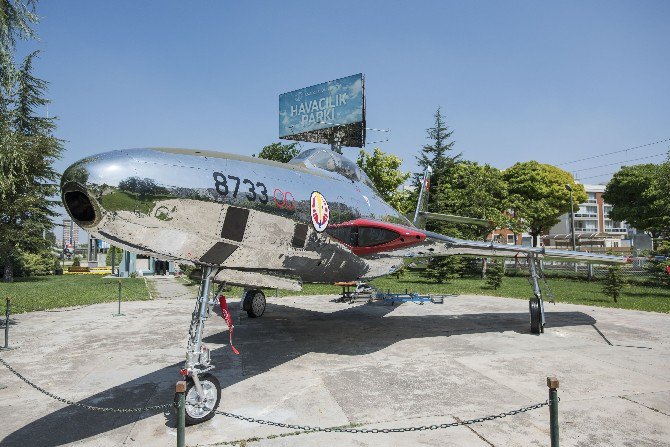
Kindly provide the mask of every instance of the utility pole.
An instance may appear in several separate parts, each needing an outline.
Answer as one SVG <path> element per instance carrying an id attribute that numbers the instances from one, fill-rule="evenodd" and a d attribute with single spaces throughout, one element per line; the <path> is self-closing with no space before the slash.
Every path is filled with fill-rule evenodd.
<path id="1" fill-rule="evenodd" d="M 568 190 L 570 194 L 570 224 L 572 240 L 572 250 L 576 252 L 576 242 L 575 227 L 574 218 L 573 195 L 573 189 L 570 185 L 566 184 L 565 186 L 566 190 Z"/>

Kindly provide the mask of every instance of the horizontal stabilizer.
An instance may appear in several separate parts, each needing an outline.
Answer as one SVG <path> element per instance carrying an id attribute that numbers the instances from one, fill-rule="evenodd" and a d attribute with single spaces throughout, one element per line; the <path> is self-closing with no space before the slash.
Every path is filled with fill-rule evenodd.
<path id="1" fill-rule="evenodd" d="M 435 213 L 420 211 L 419 215 L 427 219 L 443 221 L 461 224 L 479 225 L 480 226 L 491 227 L 495 226 L 493 222 L 489 220 L 454 215 Z"/>

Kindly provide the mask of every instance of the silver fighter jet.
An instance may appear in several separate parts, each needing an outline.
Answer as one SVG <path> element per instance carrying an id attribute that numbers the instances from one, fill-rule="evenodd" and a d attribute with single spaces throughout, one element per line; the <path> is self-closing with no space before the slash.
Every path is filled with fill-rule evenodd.
<path id="1" fill-rule="evenodd" d="M 542 295 L 538 281 L 539 259 L 546 258 L 604 263 L 623 262 L 619 257 L 463 240 L 423 230 L 418 225 L 423 219 L 430 218 L 473 224 L 478 220 L 425 212 L 423 187 L 413 222 L 383 201 L 367 175 L 353 162 L 336 151 L 324 148 L 308 149 L 286 164 L 233 154 L 185 149 L 153 148 L 113 151 L 86 158 L 70 166 L 63 174 L 61 184 L 62 200 L 70 216 L 93 236 L 130 251 L 163 259 L 192 262 L 203 270 L 201 284 L 192 318 L 185 365 L 181 373 L 188 378 L 186 419 L 191 425 L 213 417 L 221 395 L 219 383 L 208 371 L 213 370 L 208 349 L 202 342 L 204 322 L 220 292 L 212 294 L 212 283 L 241 285 L 245 288 L 240 304 L 250 317 L 259 317 L 265 312 L 265 297 L 261 288 L 300 290 L 303 282 L 327 283 L 367 279 L 392 273 L 414 258 L 461 255 L 528 257 L 533 282 L 534 296 L 530 301 L 531 333 L 542 333 L 545 321 Z M 427 185 L 430 172 L 425 172 L 423 183 Z"/>

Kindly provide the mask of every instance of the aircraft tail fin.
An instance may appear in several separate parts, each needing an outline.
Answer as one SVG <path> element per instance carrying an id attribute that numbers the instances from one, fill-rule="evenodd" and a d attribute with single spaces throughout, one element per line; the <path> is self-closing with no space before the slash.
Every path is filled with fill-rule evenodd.
<path id="1" fill-rule="evenodd" d="M 430 178 L 432 171 L 430 167 L 427 167 L 423 174 L 422 178 L 418 200 L 413 220 L 413 224 L 419 228 L 425 228 L 425 224 L 428 219 L 433 220 L 445 221 L 460 224 L 478 225 L 480 226 L 491 227 L 495 226 L 493 222 L 489 220 L 445 214 L 435 213 L 426 211 L 428 200 L 430 184 Z"/>
<path id="2" fill-rule="evenodd" d="M 413 220 L 414 225 L 419 228 L 425 228 L 425 220 L 426 220 L 422 214 L 427 206 L 430 184 L 430 176 L 433 170 L 428 166 L 425 170 L 422 177 L 417 205 Z"/>

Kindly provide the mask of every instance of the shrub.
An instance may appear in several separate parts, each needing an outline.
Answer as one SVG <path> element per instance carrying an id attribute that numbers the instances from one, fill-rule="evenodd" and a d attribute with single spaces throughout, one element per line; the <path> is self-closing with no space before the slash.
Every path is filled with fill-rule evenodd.
<path id="1" fill-rule="evenodd" d="M 613 265 L 608 268 L 608 272 L 605 278 L 603 287 L 602 292 L 607 296 L 613 298 L 614 302 L 617 302 L 622 290 L 626 284 L 626 281 L 621 271 L 621 267 L 617 265 Z"/>
<path id="2" fill-rule="evenodd" d="M 503 282 L 504 274 L 504 261 L 500 260 L 495 261 L 489 261 L 487 268 L 487 274 L 486 283 L 495 290 L 501 286 Z"/>
<path id="3" fill-rule="evenodd" d="M 122 258 L 122 254 L 123 250 L 120 248 L 112 246 L 111 245 L 106 255 L 106 261 L 105 265 L 108 266 L 112 266 L 112 252 L 115 251 L 115 258 L 114 260 L 115 266 L 119 266 L 121 262 Z"/>
<path id="4" fill-rule="evenodd" d="M 72 266 L 76 267 L 80 267 L 81 265 L 81 257 L 79 256 L 75 256 L 73 262 Z"/>
<path id="5" fill-rule="evenodd" d="M 436 282 L 441 284 L 443 283 L 447 284 L 449 283 L 461 275 L 463 268 L 463 262 L 461 256 L 448 256 L 440 258 L 431 258 L 426 268 L 421 273 L 421 275 Z"/>

